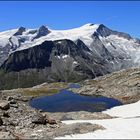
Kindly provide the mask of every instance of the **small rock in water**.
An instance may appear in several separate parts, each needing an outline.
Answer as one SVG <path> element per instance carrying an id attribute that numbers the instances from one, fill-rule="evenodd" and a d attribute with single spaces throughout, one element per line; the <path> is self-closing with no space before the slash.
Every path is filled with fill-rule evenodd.
<path id="1" fill-rule="evenodd" d="M 8 101 L 4 100 L 0 100 L 0 109 L 6 110 L 10 108 L 10 105 Z"/>

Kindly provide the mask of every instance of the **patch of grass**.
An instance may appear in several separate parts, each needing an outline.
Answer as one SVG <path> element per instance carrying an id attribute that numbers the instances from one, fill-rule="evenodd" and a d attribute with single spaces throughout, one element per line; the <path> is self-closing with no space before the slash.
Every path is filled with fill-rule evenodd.
<path id="1" fill-rule="evenodd" d="M 24 88 L 20 89 L 19 93 L 20 92 L 25 96 L 30 96 L 35 97 L 39 96 L 48 95 L 46 96 L 52 95 L 57 93 L 62 89 L 66 88 L 68 85 L 67 83 L 60 82 L 60 83 L 59 82 L 55 83 L 44 83 L 44 85 L 40 85 L 35 87 L 29 88 Z"/>
<path id="2" fill-rule="evenodd" d="M 51 95 L 59 92 L 59 90 L 57 89 L 51 89 L 43 88 L 35 89 L 37 88 L 33 89 L 34 88 L 30 89 L 22 89 L 22 93 L 26 96 L 33 96 L 33 97 L 45 95 Z"/>

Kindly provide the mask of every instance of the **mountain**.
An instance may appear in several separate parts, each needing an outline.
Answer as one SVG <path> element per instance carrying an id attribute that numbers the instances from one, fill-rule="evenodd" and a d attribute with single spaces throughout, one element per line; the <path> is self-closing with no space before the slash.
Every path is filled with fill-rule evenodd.
<path id="1" fill-rule="evenodd" d="M 135 67 L 140 65 L 140 40 L 133 38 L 128 34 L 120 32 L 114 31 L 102 24 L 92 24 L 90 23 L 85 25 L 78 28 L 66 30 L 53 30 L 48 28 L 44 25 L 37 29 L 27 29 L 23 27 L 16 29 L 3 32 L 0 33 L 0 84 L 5 83 L 4 81 L 10 78 L 17 77 L 20 73 L 20 77 L 16 78 L 15 79 L 15 83 L 20 78 L 20 86 L 23 87 L 34 85 L 46 81 L 52 82 L 53 81 L 79 81 L 83 79 L 89 79 L 109 73 L 123 69 L 126 69 L 130 67 Z M 9 84 L 13 87 L 15 86 Z M 13 84 L 17 85 L 16 83 Z"/>

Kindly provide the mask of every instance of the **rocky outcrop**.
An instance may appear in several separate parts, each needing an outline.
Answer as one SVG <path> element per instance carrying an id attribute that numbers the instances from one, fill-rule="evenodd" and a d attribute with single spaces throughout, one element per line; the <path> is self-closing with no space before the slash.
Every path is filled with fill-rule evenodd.
<path id="1" fill-rule="evenodd" d="M 32 119 L 32 123 L 39 124 L 46 124 L 46 120 L 45 116 L 44 116 L 40 114 L 35 114 L 37 115 L 33 115 Z"/>
<path id="2" fill-rule="evenodd" d="M 62 126 L 56 131 L 53 132 L 55 133 L 48 133 L 49 136 L 53 138 L 58 137 L 64 136 L 67 135 L 78 134 L 82 134 L 96 131 L 97 130 L 104 130 L 105 128 L 99 125 L 93 124 L 95 125 L 88 123 L 76 123 L 74 124 L 66 125 L 62 124 Z"/>
<path id="3" fill-rule="evenodd" d="M 44 42 L 41 46 L 37 46 L 32 48 L 21 51 L 16 51 L 16 52 L 11 54 L 5 63 L 1 66 L 1 68 L 6 70 L 7 71 L 18 71 L 31 68 L 39 68 L 50 67 L 51 63 L 49 60 L 50 56 L 53 46 L 53 42 L 49 41 L 48 42 Z"/>
<path id="4" fill-rule="evenodd" d="M 138 68 L 131 68 L 131 69 L 119 71 L 120 72 L 115 72 L 111 74 L 106 75 L 102 77 L 97 78 L 93 80 L 87 80 L 83 82 L 81 82 L 82 86 L 80 88 L 76 89 L 70 89 L 73 91 L 83 95 L 91 96 L 95 95 L 99 96 L 99 95 L 108 97 L 117 99 L 121 101 L 121 102 L 125 104 L 132 103 L 138 101 L 139 101 L 140 97 L 140 69 Z"/>
<path id="5" fill-rule="evenodd" d="M 122 37 L 129 40 L 133 38 L 129 35 L 130 34 L 125 33 L 112 30 L 105 26 L 106 25 L 100 24 L 99 28 L 97 29 L 97 33 L 103 37 L 106 37 L 110 35 L 119 35 L 117 36 Z"/>
<path id="6" fill-rule="evenodd" d="M 41 37 L 45 36 L 50 33 L 50 32 L 46 26 L 43 25 L 38 29 L 37 34 L 33 39 L 33 40 L 36 39 L 40 38 Z"/>
<path id="7" fill-rule="evenodd" d="M 52 118 L 56 120 L 62 120 L 60 121 L 71 120 L 92 120 L 96 119 L 94 120 L 103 119 L 110 119 L 114 118 L 110 116 L 101 112 L 96 112 L 82 111 L 78 111 L 74 112 L 61 112 L 51 113 L 47 112 L 48 115 Z M 45 114 L 47 113 L 42 113 Z"/>
<path id="8" fill-rule="evenodd" d="M 16 33 L 15 32 L 14 36 L 22 35 L 23 33 L 24 31 L 25 33 L 26 29 L 25 27 L 20 27 Z"/>

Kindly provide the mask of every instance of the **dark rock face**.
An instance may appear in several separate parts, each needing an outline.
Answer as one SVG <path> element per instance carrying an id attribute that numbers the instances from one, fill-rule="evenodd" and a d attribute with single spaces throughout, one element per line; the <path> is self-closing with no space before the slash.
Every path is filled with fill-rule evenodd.
<path id="1" fill-rule="evenodd" d="M 97 34 L 98 32 L 101 36 L 105 36 L 105 37 L 110 35 L 111 33 L 112 35 L 112 30 L 111 30 L 102 24 L 101 24 L 97 30 Z"/>
<path id="2" fill-rule="evenodd" d="M 22 27 L 20 27 L 16 33 L 15 32 L 14 36 L 21 35 L 22 35 L 22 33 L 26 31 L 26 28 Z"/>
<path id="3" fill-rule="evenodd" d="M 0 119 L 0 126 L 3 125 L 3 122 L 1 118 Z"/>
<path id="4" fill-rule="evenodd" d="M 46 35 L 50 32 L 46 26 L 42 25 L 39 29 L 36 36 L 33 38 L 36 39 Z"/>
<path id="5" fill-rule="evenodd" d="M 8 81 L 11 79 L 14 79 L 12 75 L 16 75 L 14 77 L 18 77 L 19 78 L 14 78 L 15 79 L 12 85 L 11 83 L 10 86 L 15 87 L 13 84 L 17 83 L 16 85 L 19 85 L 19 79 L 23 84 L 22 80 L 28 85 L 33 86 L 36 82 L 36 84 L 40 84 L 41 82 L 50 81 L 79 81 L 83 79 L 89 78 L 93 78 L 100 75 L 103 75 L 108 72 L 104 66 L 103 61 L 99 59 L 99 56 L 93 54 L 93 53 L 81 40 L 77 40 L 76 44 L 73 41 L 65 39 L 66 40 L 50 41 L 46 41 L 39 45 L 23 50 L 12 53 L 7 60 L 3 63 L 1 67 L 1 71 L 5 71 L 7 75 L 0 77 L 5 77 L 5 78 L 1 78 L 0 81 L 1 85 L 2 85 L 9 82 L 5 82 L 5 80 Z M 25 79 L 30 79 L 30 85 L 29 82 L 25 82 L 27 80 Z M 35 76 L 31 76 L 34 72 Z M 11 78 L 9 80 L 6 78 Z M 22 87 L 23 87 L 21 83 L 20 85 Z"/>
<path id="6" fill-rule="evenodd" d="M 140 44 L 140 39 L 136 38 L 135 41 L 136 43 Z"/>
<path id="7" fill-rule="evenodd" d="M 74 43 L 77 43 L 75 44 L 81 48 L 79 49 L 83 49 L 84 51 L 91 52 L 89 48 L 79 39 Z"/>
<path id="8" fill-rule="evenodd" d="M 53 41 L 55 42 L 50 41 L 46 41 L 40 45 L 35 46 L 28 49 L 23 50 L 21 51 L 17 51 L 11 54 L 7 60 L 4 63 L 1 67 L 3 69 L 7 71 L 18 71 L 31 68 L 42 68 L 40 69 L 47 67 L 51 67 L 51 61 L 50 59 L 56 56 L 65 55 L 69 55 L 73 57 L 80 56 L 88 59 L 88 58 L 82 48 L 81 49 L 71 41 L 69 40 L 61 40 L 61 44 L 58 43 L 58 41 Z M 86 49 L 84 48 L 86 51 L 87 47 L 86 46 Z"/>
<path id="9" fill-rule="evenodd" d="M 125 38 L 129 40 L 133 38 L 129 35 L 129 34 L 121 32 L 115 31 L 112 30 L 106 27 L 105 25 L 101 24 L 97 30 L 97 34 L 98 32 L 101 36 L 105 37 L 111 35 L 117 35 L 121 37 Z"/>
<path id="10" fill-rule="evenodd" d="M 6 70 L 7 71 L 18 71 L 31 68 L 40 68 L 49 67 L 51 66 L 51 62 L 49 61 L 50 55 L 51 52 L 54 45 L 53 46 L 53 42 L 49 41 L 45 42 L 42 45 L 36 46 L 32 48 L 26 49 L 22 51 L 17 51 L 11 54 L 9 57 L 2 66 L 2 68 Z"/>
<path id="11" fill-rule="evenodd" d="M 100 53 L 100 59 L 104 59 L 105 61 L 105 59 L 109 60 L 113 60 L 114 58 L 111 54 L 106 48 L 103 44 L 101 40 L 100 41 L 98 33 L 94 33 L 92 37 L 94 41 L 93 40 L 92 47 L 95 49 L 91 50 L 94 52 L 95 55 L 97 51 L 99 55 Z M 101 30 L 104 32 L 101 32 L 101 36 L 103 33 L 104 36 L 109 35 L 109 31 L 107 31 Z M 97 50 L 96 51 L 96 52 L 93 51 Z"/>
<path id="12" fill-rule="evenodd" d="M 38 31 L 36 30 L 31 30 L 27 33 L 32 34 L 34 34 Z"/>

